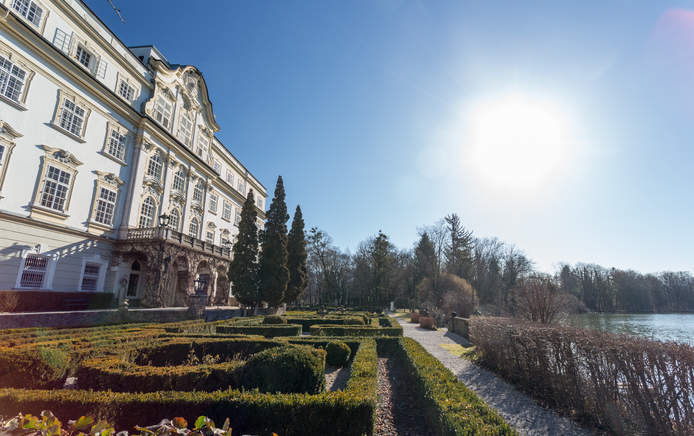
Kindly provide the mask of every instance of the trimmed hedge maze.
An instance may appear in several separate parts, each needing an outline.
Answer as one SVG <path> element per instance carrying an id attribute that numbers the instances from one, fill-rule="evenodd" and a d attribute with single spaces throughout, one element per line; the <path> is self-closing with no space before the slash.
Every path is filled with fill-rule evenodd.
<path id="1" fill-rule="evenodd" d="M 435 359 L 410 339 L 401 337 L 402 329 L 390 318 L 364 312 L 352 312 L 324 315 L 308 312 L 290 313 L 283 317 L 247 317 L 209 323 L 197 321 L 163 324 L 136 324 L 78 329 L 20 329 L 0 331 L 0 415 L 13 416 L 20 412 L 38 414 L 43 410 L 51 410 L 60 420 L 88 414 L 108 420 L 119 430 L 133 431 L 134 426 L 160 421 L 163 417 L 180 416 L 192 421 L 201 414 L 221 423 L 229 416 L 236 434 L 320 435 L 324 434 L 373 435 L 377 406 L 378 356 L 388 356 L 403 360 L 408 370 L 409 380 L 421 395 L 409 400 L 418 402 L 434 434 L 513 434 L 511 429 Z M 344 390 L 325 392 L 325 363 L 349 368 L 349 377 Z M 77 378 L 73 389 L 61 388 L 69 375 Z M 310 329 L 312 336 L 301 336 L 303 329 Z"/>

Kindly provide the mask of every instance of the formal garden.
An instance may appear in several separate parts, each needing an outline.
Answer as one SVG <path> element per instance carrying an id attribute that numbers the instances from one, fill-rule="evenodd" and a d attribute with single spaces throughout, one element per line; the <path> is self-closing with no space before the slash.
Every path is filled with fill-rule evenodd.
<path id="1" fill-rule="evenodd" d="M 73 329 L 20 329 L 0 331 L 0 414 L 8 427 L 62 422 L 64 430 L 100 425 L 137 434 L 136 426 L 168 425 L 179 430 L 189 423 L 192 430 L 212 434 L 213 423 L 219 423 L 216 433 L 232 430 L 233 434 L 284 435 L 330 434 L 353 435 L 388 434 L 378 428 L 389 411 L 378 410 L 380 389 L 390 380 L 379 380 L 385 364 L 398 372 L 398 385 L 407 386 L 408 397 L 391 399 L 417 409 L 416 434 L 514 434 L 513 430 L 437 360 L 412 339 L 403 337 L 401 324 L 388 316 L 367 311 L 289 311 L 284 316 L 249 316 L 213 322 L 197 320 L 165 324 L 129 324 Z"/>

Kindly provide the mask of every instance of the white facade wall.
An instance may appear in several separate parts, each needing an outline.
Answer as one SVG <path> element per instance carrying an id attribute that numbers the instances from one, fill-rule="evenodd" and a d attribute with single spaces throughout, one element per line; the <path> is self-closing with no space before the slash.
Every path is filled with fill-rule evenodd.
<path id="1" fill-rule="evenodd" d="M 156 202 L 155 218 L 176 209 L 181 213 L 178 231 L 188 234 L 190 222 L 194 217 L 199 220 L 198 239 L 206 240 L 206 231 L 214 231 L 214 244 L 222 246 L 222 235 L 232 241 L 238 230 L 235 222 L 246 194 L 252 189 L 262 218 L 267 191 L 213 135 L 218 130 L 202 75 L 195 67 L 171 65 L 152 47 L 126 48 L 80 0 L 47 1 L 21 0 L 41 9 L 41 19 L 33 23 L 13 10 L 18 0 L 0 0 L 0 55 L 26 71 L 27 75 L 19 102 L 0 95 L 0 144 L 5 148 L 0 163 L 0 289 L 16 289 L 27 253 L 37 253 L 50 257 L 50 281 L 46 276 L 41 288 L 62 291 L 79 291 L 86 264 L 101 265 L 97 282 L 97 291 L 114 292 L 118 265 L 112 264 L 112 243 L 132 228 L 138 227 L 143 200 L 150 195 Z M 64 211 L 52 211 L 39 205 L 46 178 L 45 169 L 55 158 L 62 162 L 72 177 Z M 71 134 L 58 126 L 65 96 L 87 111 L 80 134 Z M 117 192 L 113 223 L 108 225 L 95 222 L 95 205 L 102 185 Z M 155 119 L 156 101 L 160 95 L 172 97 L 171 121 L 167 129 Z M 125 152 L 122 159 L 111 157 L 107 151 L 112 127 L 125 135 Z M 164 166 L 160 182 L 153 182 L 146 174 L 151 153 L 160 153 Z M 184 113 L 191 117 L 193 139 L 187 146 L 178 130 Z M 179 194 L 172 189 L 174 175 L 180 168 L 185 171 L 185 189 Z M 198 208 L 193 201 L 194 184 L 199 181 L 204 185 L 203 203 Z M 77 62 L 78 48 L 89 53 L 91 62 L 86 68 Z M 132 98 L 128 100 L 119 94 L 122 80 L 132 87 Z M 200 153 L 197 146 L 201 134 L 209 139 L 209 149 Z M 231 217 L 224 217 L 224 202 L 231 205 Z M 210 205 L 211 193 L 217 196 L 216 211 Z M 152 60 L 145 58 L 146 65 L 135 56 L 151 54 Z"/>

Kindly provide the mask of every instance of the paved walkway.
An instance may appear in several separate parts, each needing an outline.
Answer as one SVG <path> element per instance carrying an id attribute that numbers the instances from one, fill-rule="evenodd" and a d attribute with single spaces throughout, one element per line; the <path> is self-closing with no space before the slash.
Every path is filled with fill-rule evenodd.
<path id="1" fill-rule="evenodd" d="M 459 380 L 472 390 L 484 401 L 490 406 L 497 410 L 500 415 L 521 434 L 532 436 L 537 435 L 592 435 L 569 418 L 560 415 L 539 405 L 525 394 L 519 391 L 496 375 L 463 358 L 457 356 L 442 347 L 441 344 L 459 345 L 468 346 L 469 342 L 460 336 L 446 331 L 433 331 L 422 329 L 416 324 L 410 323 L 403 319 L 398 319 L 404 330 L 404 335 L 412 338 L 419 342 L 426 350 L 438 359 L 457 376 Z"/>

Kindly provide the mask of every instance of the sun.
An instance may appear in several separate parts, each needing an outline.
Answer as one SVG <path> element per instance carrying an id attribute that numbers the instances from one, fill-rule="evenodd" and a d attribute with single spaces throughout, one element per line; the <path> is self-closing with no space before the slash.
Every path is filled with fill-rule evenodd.
<path id="1" fill-rule="evenodd" d="M 487 180 L 504 187 L 519 188 L 537 187 L 558 169 L 563 157 L 565 146 L 565 126 L 559 110 L 549 103 L 524 97 L 515 96 L 498 100 L 480 103 L 471 112 L 470 160 L 474 169 Z"/>

